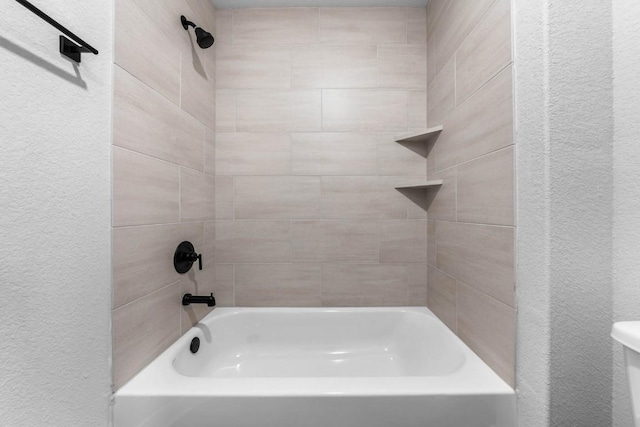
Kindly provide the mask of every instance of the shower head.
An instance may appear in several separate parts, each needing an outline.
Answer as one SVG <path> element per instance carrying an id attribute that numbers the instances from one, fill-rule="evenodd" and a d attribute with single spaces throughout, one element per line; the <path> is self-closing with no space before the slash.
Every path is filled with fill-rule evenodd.
<path id="1" fill-rule="evenodd" d="M 192 22 L 187 20 L 185 16 L 181 16 L 181 22 L 184 29 L 188 30 L 189 26 L 194 27 L 197 41 L 198 45 L 203 49 L 206 49 L 212 46 L 214 42 L 214 38 L 211 33 L 206 31 L 200 27 L 198 27 Z"/>
<path id="2" fill-rule="evenodd" d="M 208 32 L 199 27 L 195 29 L 195 32 L 198 44 L 201 48 L 206 49 L 210 47 L 214 44 L 214 38 L 211 33 Z"/>

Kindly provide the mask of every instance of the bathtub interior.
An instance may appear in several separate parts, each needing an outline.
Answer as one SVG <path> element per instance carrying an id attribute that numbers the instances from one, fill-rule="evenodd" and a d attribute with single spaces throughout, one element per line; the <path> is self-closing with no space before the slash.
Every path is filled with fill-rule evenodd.
<path id="1" fill-rule="evenodd" d="M 402 377 L 445 376 L 457 370 L 465 363 L 465 354 L 462 347 L 450 337 L 437 319 L 407 310 L 372 311 L 362 310 L 260 310 L 241 312 L 233 311 L 204 320 L 194 328 L 194 336 L 200 339 L 200 349 L 194 355 L 186 344 L 179 347 L 172 366 L 180 375 L 188 377 L 237 378 L 300 377 Z"/>
<path id="2" fill-rule="evenodd" d="M 362 427 L 461 427 L 512 427 L 516 424 L 515 393 L 454 334 L 425 307 L 401 307 L 397 308 L 342 308 L 338 309 L 282 308 L 230 308 L 216 309 L 175 343 L 115 394 L 114 425 L 118 427 L 208 427 L 223 426 L 246 427 L 319 427 L 328 425 Z M 190 352 L 190 342 L 197 337 L 202 343 L 196 355 Z"/>

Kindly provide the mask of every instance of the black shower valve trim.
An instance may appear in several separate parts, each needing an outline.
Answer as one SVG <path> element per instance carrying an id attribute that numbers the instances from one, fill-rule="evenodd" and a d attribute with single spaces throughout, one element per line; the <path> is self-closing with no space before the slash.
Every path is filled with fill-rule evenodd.
<path id="1" fill-rule="evenodd" d="M 199 270 L 203 270 L 202 259 L 202 254 L 198 254 L 195 249 L 192 243 L 188 241 L 182 241 L 178 246 L 174 254 L 174 266 L 177 272 L 181 274 L 187 273 L 195 262 L 198 261 L 199 266 Z"/>

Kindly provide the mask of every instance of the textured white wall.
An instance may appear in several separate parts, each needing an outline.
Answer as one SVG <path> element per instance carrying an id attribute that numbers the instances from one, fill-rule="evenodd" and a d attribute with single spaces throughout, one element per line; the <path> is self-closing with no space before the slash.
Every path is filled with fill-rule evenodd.
<path id="1" fill-rule="evenodd" d="M 612 160 L 613 106 L 611 35 L 612 31 L 611 5 L 598 0 L 578 2 L 555 2 L 548 0 L 516 0 L 516 82 L 519 255 L 518 276 L 518 383 L 521 427 L 552 425 L 611 426 L 612 364 L 609 333 L 612 319 L 612 255 L 613 185 Z"/>
<path id="2" fill-rule="evenodd" d="M 640 320 L 640 223 L 639 219 L 640 205 L 640 11 L 640 3 L 635 0 L 614 0 L 613 5 L 613 37 L 614 113 L 615 122 L 614 135 L 614 246 L 613 282 L 614 302 L 614 320 Z M 621 345 L 614 343 L 613 425 L 617 427 L 629 427 L 633 425 Z"/>
<path id="3" fill-rule="evenodd" d="M 527 0 L 514 0 L 513 16 L 514 20 L 515 116 L 516 142 L 517 220 L 518 228 L 516 241 L 517 265 L 517 304 L 518 310 L 517 333 L 517 378 L 519 425 L 523 427 L 546 426 L 549 418 L 550 334 L 549 280 L 550 234 L 550 205 L 549 148 L 548 78 L 547 15 L 540 2 Z"/>
<path id="4" fill-rule="evenodd" d="M 78 70 L 58 53 L 58 32 L 16 2 L 1 1 L 0 33 L 0 218 L 0 425 L 13 427 L 30 426 L 104 426 L 109 424 L 110 369 L 110 115 L 112 44 L 112 0 L 50 2 L 40 1 L 33 2 L 99 49 L 100 56 L 85 55 Z"/>

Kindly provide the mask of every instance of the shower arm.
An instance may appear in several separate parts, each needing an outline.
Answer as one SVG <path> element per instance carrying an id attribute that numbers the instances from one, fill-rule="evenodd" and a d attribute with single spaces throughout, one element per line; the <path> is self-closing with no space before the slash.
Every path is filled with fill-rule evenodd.
<path id="1" fill-rule="evenodd" d="M 189 26 L 196 28 L 196 24 L 188 20 L 183 16 L 181 16 L 181 20 L 183 28 L 186 30 L 187 30 Z"/>

